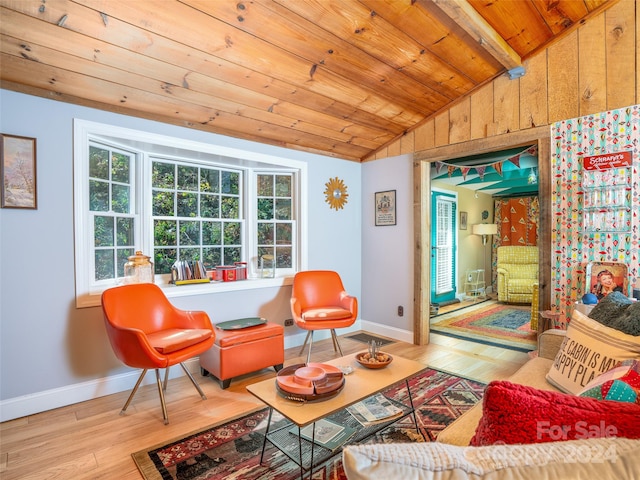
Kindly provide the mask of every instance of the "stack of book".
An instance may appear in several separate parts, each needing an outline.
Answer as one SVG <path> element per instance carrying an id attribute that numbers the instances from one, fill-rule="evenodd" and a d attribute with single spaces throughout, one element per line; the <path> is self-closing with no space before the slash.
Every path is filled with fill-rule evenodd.
<path id="1" fill-rule="evenodd" d="M 368 426 L 379 423 L 387 422 L 395 418 L 401 417 L 404 413 L 402 409 L 396 406 L 382 394 L 377 394 L 346 408 L 348 412 L 363 426 Z"/>
<path id="2" fill-rule="evenodd" d="M 298 435 L 307 440 L 330 450 L 335 451 L 348 441 L 358 430 L 358 428 L 342 425 L 328 419 L 322 419 L 299 430 L 297 426 L 290 427 L 289 432 L 294 435 Z M 404 410 L 394 404 L 382 394 L 377 394 L 362 401 L 348 407 L 347 410 L 363 427 L 391 421 L 404 415 Z"/>
<path id="3" fill-rule="evenodd" d="M 343 426 L 326 419 L 322 419 L 301 429 L 300 434 L 303 438 L 309 441 L 313 441 L 317 444 L 323 447 L 333 451 L 341 447 L 357 430 L 354 428 Z M 295 426 L 290 429 L 290 433 L 298 435 L 298 427 Z M 315 435 L 313 430 L 315 427 Z"/>
<path id="4" fill-rule="evenodd" d="M 179 285 L 191 283 L 203 283 L 211 281 L 209 280 L 206 270 L 202 261 L 199 260 L 194 262 L 184 261 L 175 261 L 171 269 L 172 279 L 172 283 Z"/>

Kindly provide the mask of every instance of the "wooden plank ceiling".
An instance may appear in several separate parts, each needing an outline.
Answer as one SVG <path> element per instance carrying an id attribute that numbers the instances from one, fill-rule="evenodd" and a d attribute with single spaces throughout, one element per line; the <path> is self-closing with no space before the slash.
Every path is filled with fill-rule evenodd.
<path id="1" fill-rule="evenodd" d="M 361 162 L 485 82 L 522 65 L 522 61 L 615 0 L 173 0 L 0 0 L 0 82 L 4 88 L 241 138 Z"/>

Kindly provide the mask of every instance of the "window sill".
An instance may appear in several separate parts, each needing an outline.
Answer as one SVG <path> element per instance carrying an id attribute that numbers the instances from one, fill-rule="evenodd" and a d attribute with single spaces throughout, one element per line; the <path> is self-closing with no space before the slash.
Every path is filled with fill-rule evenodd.
<path id="1" fill-rule="evenodd" d="M 168 298 L 174 298 L 186 296 L 215 294 L 229 292 L 268 288 L 274 288 L 291 285 L 293 282 L 293 276 L 287 276 L 265 279 L 253 279 L 225 282 L 213 282 L 201 284 L 184 285 L 160 284 L 160 287 Z M 101 305 L 101 297 L 102 291 L 76 298 L 76 308 L 96 307 Z"/>
<path id="2" fill-rule="evenodd" d="M 252 279 L 224 282 L 215 281 L 210 283 L 187 285 L 177 285 L 170 284 L 160 285 L 168 298 L 204 294 L 210 294 L 266 288 L 279 287 L 293 284 L 293 276 L 281 277 L 265 279 Z"/>

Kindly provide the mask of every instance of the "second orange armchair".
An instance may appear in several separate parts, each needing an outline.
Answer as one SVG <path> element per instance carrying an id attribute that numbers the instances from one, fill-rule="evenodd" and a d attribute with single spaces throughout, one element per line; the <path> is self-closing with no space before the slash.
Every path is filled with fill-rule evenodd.
<path id="1" fill-rule="evenodd" d="M 306 362 L 309 363 L 313 341 L 313 331 L 330 329 L 335 350 L 343 356 L 337 337 L 335 329 L 349 327 L 356 321 L 358 312 L 358 304 L 357 299 L 346 292 L 341 279 L 337 272 L 325 270 L 300 271 L 294 276 L 291 301 L 291 309 L 294 321 L 298 327 L 309 331 L 300 352 L 301 355 L 308 341 L 309 349 Z"/>

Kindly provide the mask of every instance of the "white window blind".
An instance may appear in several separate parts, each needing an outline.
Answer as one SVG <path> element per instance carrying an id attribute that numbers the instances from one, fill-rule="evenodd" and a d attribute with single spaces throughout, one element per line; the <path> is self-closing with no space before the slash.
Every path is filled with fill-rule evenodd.
<path id="1" fill-rule="evenodd" d="M 455 220 L 455 204 L 451 199 L 438 197 L 436 206 L 437 216 L 436 220 L 437 224 L 436 249 L 436 273 L 435 286 L 436 294 L 439 295 L 449 292 L 453 290 L 454 261 L 453 248 L 454 218 Z"/>

